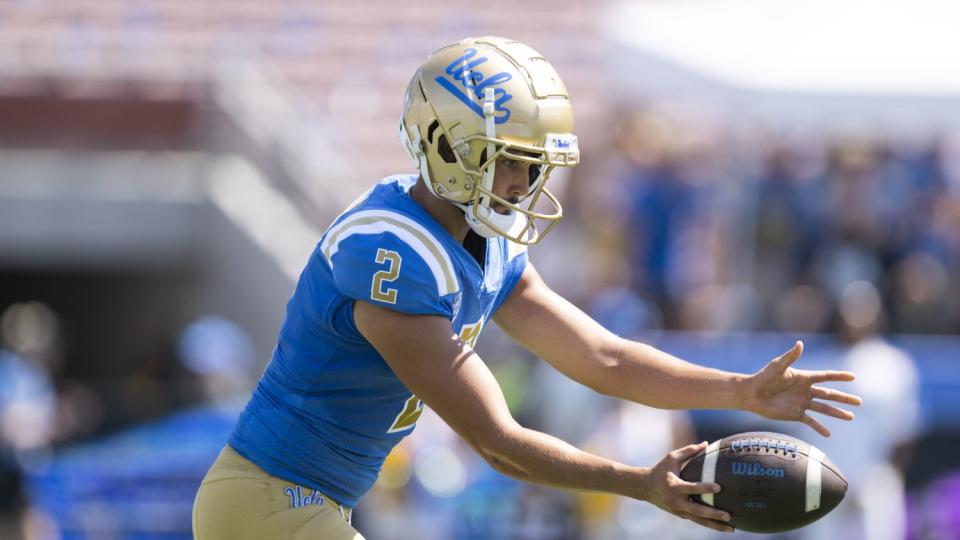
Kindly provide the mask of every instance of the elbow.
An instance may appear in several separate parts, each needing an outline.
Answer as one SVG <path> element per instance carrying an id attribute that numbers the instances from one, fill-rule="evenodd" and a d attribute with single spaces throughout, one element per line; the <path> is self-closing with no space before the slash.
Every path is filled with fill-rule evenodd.
<path id="1" fill-rule="evenodd" d="M 484 456 L 486 462 L 497 472 L 518 480 L 525 481 L 530 481 L 532 477 L 525 469 L 499 455 L 493 454 Z"/>
<path id="2" fill-rule="evenodd" d="M 509 422 L 505 422 L 492 425 L 481 433 L 471 439 L 470 443 L 481 457 L 495 470 L 500 473 L 517 479 L 524 480 L 529 476 L 526 471 L 518 462 L 522 452 L 521 431 L 524 429 L 511 418 Z"/>
<path id="3" fill-rule="evenodd" d="M 597 350 L 598 359 L 594 363 L 594 367 L 580 382 L 595 391 L 601 394 L 614 397 L 622 397 L 617 390 L 618 383 L 622 383 L 623 374 L 621 368 L 627 341 L 611 333 L 607 339 L 603 342 Z"/>

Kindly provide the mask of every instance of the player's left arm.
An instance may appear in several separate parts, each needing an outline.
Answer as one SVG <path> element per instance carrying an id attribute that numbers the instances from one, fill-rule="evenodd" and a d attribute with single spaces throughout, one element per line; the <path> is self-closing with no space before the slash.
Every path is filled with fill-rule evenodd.
<path id="1" fill-rule="evenodd" d="M 789 366 L 802 354 L 801 342 L 752 375 L 733 373 L 692 364 L 645 344 L 621 338 L 607 330 L 571 303 L 550 289 L 533 266 L 528 264 L 521 278 L 494 317 L 499 326 L 527 349 L 547 361 L 567 376 L 604 394 L 664 409 L 742 409 L 773 419 L 801 421 L 826 437 L 830 432 L 807 411 L 811 411 L 846 420 L 854 418 L 852 413 L 821 401 L 833 401 L 850 405 L 860 405 L 860 397 L 816 385 L 824 382 L 854 380 L 850 372 L 798 370 Z"/>

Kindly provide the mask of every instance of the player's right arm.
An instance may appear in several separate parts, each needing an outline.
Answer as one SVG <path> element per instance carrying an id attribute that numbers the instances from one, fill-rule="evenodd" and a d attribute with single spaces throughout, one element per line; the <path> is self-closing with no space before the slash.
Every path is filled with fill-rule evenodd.
<path id="1" fill-rule="evenodd" d="M 582 451 L 552 436 L 522 427 L 513 419 L 497 381 L 478 355 L 455 334 L 448 319 L 439 316 L 406 314 L 363 301 L 356 301 L 353 310 L 355 324 L 363 336 L 373 345 L 403 383 L 420 399 L 430 407 L 495 469 L 518 479 L 569 489 L 603 491 L 648 501 L 678 516 L 720 531 L 733 530 L 727 523 L 729 516 L 725 512 L 689 501 L 690 494 L 717 492 L 720 486 L 710 483 L 690 483 L 679 478 L 679 466 L 703 449 L 703 445 L 692 445 L 673 451 L 654 467 L 632 467 Z"/>

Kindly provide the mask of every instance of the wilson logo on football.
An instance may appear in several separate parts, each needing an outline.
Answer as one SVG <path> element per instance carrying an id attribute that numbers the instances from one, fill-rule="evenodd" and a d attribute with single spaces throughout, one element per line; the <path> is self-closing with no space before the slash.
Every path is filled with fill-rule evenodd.
<path id="1" fill-rule="evenodd" d="M 741 476 L 762 476 L 769 477 L 784 478 L 785 472 L 783 468 L 767 468 L 758 463 L 752 463 L 735 461 L 731 463 L 731 470 L 734 475 Z"/>
<path id="2" fill-rule="evenodd" d="M 511 115 L 511 111 L 503 105 L 514 97 L 504 89 L 496 86 L 512 80 L 512 75 L 507 72 L 499 72 L 489 76 L 475 69 L 489 60 L 484 55 L 474 59 L 478 51 L 474 48 L 467 48 L 463 55 L 452 62 L 446 67 L 445 71 L 453 80 L 443 76 L 434 77 L 436 82 L 466 105 L 479 116 L 483 118 L 483 107 L 477 102 L 483 99 L 484 91 L 487 87 L 494 87 L 494 105 L 496 113 L 495 124 L 501 124 L 507 122 Z M 463 86 L 462 91 L 453 81 Z"/>

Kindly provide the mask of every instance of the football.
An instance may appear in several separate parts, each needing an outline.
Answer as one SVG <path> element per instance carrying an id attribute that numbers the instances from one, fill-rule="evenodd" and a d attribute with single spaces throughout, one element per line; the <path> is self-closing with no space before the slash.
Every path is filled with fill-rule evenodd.
<path id="1" fill-rule="evenodd" d="M 693 495 L 693 500 L 727 511 L 731 516 L 731 525 L 745 531 L 764 533 L 782 532 L 806 526 L 827 514 L 841 502 L 847 490 L 847 481 L 835 465 L 816 447 L 793 437 L 771 432 L 750 432 L 730 436 L 714 442 L 688 462 L 681 471 L 681 478 L 693 482 L 715 482 L 723 488 L 718 494 Z"/>

